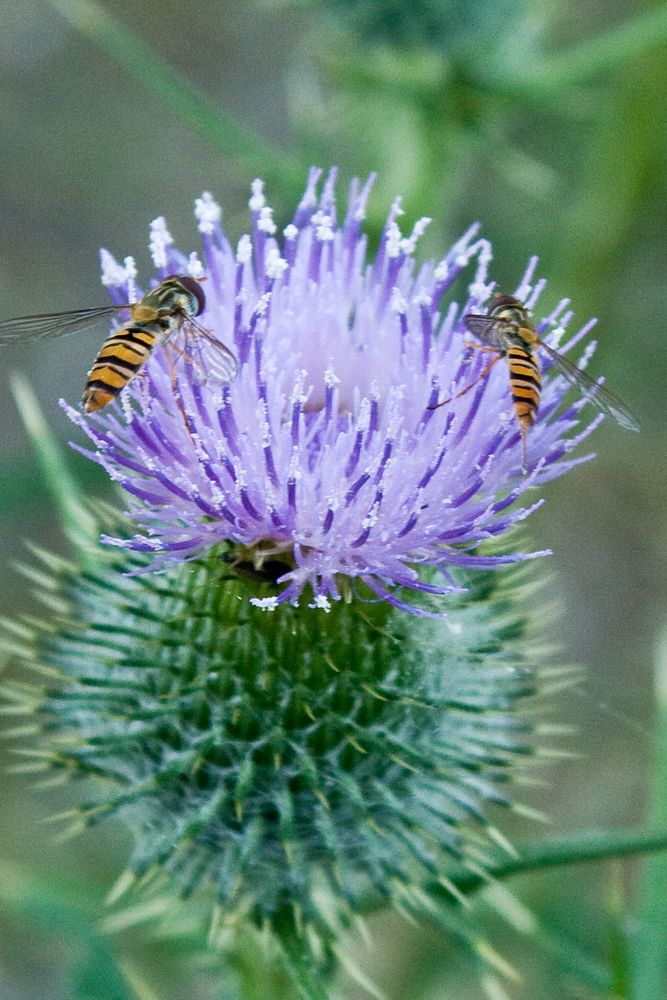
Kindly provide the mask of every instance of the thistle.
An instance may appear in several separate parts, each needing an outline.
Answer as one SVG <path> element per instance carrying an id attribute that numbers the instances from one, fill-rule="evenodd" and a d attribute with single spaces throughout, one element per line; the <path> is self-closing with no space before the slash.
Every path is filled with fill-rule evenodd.
<path id="1" fill-rule="evenodd" d="M 13 695 L 43 720 L 44 765 L 76 776 L 106 778 L 98 799 L 79 808 L 78 823 L 118 814 L 134 833 L 135 846 L 123 884 L 166 879 L 177 896 L 200 893 L 216 903 L 223 923 L 248 921 L 286 940 L 297 935 L 317 959 L 330 954 L 342 928 L 374 899 L 423 913 L 425 885 L 454 888 L 457 869 L 483 869 L 492 843 L 506 843 L 489 818 L 490 805 L 516 809 L 509 781 L 538 748 L 525 709 L 544 685 L 527 641 L 526 601 L 512 566 L 545 553 L 511 551 L 515 526 L 541 503 L 535 489 L 584 459 L 566 457 L 597 423 L 580 424 L 581 399 L 560 410 L 565 384 L 547 373 L 538 419 L 528 438 L 528 475 L 522 475 L 507 379 L 498 369 L 461 396 L 486 363 L 463 345 L 463 314 L 480 310 L 491 291 L 491 245 L 472 227 L 438 263 L 415 264 L 414 249 L 429 219 L 401 234 L 399 200 L 391 207 L 376 254 L 369 259 L 362 223 L 371 183 L 352 185 L 344 220 L 337 222 L 333 171 L 318 194 L 319 172 L 314 170 L 293 219 L 280 236 L 258 180 L 251 191 L 252 230 L 232 249 L 220 225 L 220 209 L 208 193 L 195 202 L 203 255 L 177 253 L 162 218 L 152 225 L 151 245 L 158 281 L 175 272 L 205 278 L 206 310 L 199 319 L 236 353 L 239 374 L 230 385 L 197 378 L 158 349 L 115 406 L 89 417 L 64 407 L 93 443 L 88 453 L 118 483 L 130 506 L 125 517 L 105 526 L 102 548 L 83 547 L 83 563 L 67 564 L 46 556 L 59 609 L 55 626 L 34 632 L 23 655 L 51 678 L 46 686 Z M 102 252 L 103 281 L 116 302 L 140 296 L 131 257 L 121 265 Z M 537 328 L 559 338 L 571 317 L 563 301 Z M 533 308 L 545 282 L 533 283 L 533 259 L 515 294 Z M 466 303 L 447 301 L 452 284 L 464 271 L 469 277 Z"/>

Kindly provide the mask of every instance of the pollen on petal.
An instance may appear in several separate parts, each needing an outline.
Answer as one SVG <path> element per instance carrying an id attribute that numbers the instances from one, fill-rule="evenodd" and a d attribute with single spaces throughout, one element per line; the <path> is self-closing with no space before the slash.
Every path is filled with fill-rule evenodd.
<path id="1" fill-rule="evenodd" d="M 388 257 L 393 258 L 398 257 L 401 251 L 401 244 L 402 240 L 400 228 L 397 223 L 393 222 L 388 228 L 386 236 L 386 252 Z"/>
<path id="2" fill-rule="evenodd" d="M 204 191 L 201 196 L 195 200 L 195 216 L 198 222 L 198 228 L 201 233 L 206 234 L 211 234 L 220 222 L 222 217 L 222 208 L 215 200 L 210 192 Z"/>
<path id="3" fill-rule="evenodd" d="M 326 614 L 331 611 L 331 602 L 327 596 L 323 594 L 317 594 L 312 602 L 308 605 L 310 608 L 323 610 Z"/>
<path id="4" fill-rule="evenodd" d="M 251 597 L 249 603 L 258 608 L 270 612 L 275 611 L 279 604 L 277 596 L 270 596 L 263 598 L 259 598 Z"/>
<path id="5" fill-rule="evenodd" d="M 274 279 L 281 276 L 289 266 L 288 262 L 283 258 L 275 247 L 270 247 L 266 255 L 265 270 L 267 277 Z"/>
<path id="6" fill-rule="evenodd" d="M 257 222 L 258 229 L 272 236 L 276 232 L 277 228 L 273 220 L 273 210 L 270 208 L 265 206 L 260 211 L 258 223 Z"/>
<path id="7" fill-rule="evenodd" d="M 119 264 L 110 252 L 103 248 L 100 251 L 101 275 L 102 284 L 106 286 L 120 286 L 125 284 L 128 277 L 127 269 L 124 265 Z"/>
<path id="8" fill-rule="evenodd" d="M 252 242 L 249 235 L 245 234 L 240 238 L 237 246 L 236 259 L 237 263 L 242 264 L 248 263 L 252 258 Z"/>
<path id="9" fill-rule="evenodd" d="M 418 241 L 425 231 L 432 219 L 428 217 L 423 217 L 416 222 L 413 228 L 411 235 L 401 240 L 401 251 L 407 255 L 414 253 Z"/>
<path id="10" fill-rule="evenodd" d="M 264 183 L 261 179 L 257 178 L 252 183 L 251 188 L 252 194 L 248 204 L 250 209 L 253 213 L 258 212 L 265 206 Z"/>
<path id="11" fill-rule="evenodd" d="M 168 261 L 167 251 L 169 247 L 173 245 L 173 238 L 168 230 L 165 218 L 160 216 L 151 223 L 150 232 L 149 248 L 154 265 L 158 269 L 163 269 L 167 267 Z"/>
<path id="12" fill-rule="evenodd" d="M 205 272 L 200 257 L 196 252 L 192 252 L 189 256 L 188 261 L 188 273 L 195 278 L 199 278 L 203 276 Z"/>

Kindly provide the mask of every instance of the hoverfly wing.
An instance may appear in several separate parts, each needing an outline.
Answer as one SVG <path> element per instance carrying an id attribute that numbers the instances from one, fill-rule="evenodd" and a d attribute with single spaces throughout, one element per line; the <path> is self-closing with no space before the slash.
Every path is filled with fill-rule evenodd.
<path id="1" fill-rule="evenodd" d="M 183 326 L 181 332 L 181 345 L 176 346 L 175 338 L 169 340 L 168 344 L 173 350 L 180 362 L 187 366 L 190 377 L 195 384 L 201 385 L 211 380 L 225 385 L 232 381 L 238 369 L 238 363 L 236 357 L 223 343 L 212 336 L 210 332 L 191 318 Z"/>
<path id="2" fill-rule="evenodd" d="M 488 345 L 495 347 L 500 347 L 499 338 L 499 324 L 497 318 L 488 316 L 475 314 L 467 314 L 463 318 L 464 323 L 469 332 Z"/>
<path id="3" fill-rule="evenodd" d="M 238 370 L 238 362 L 234 353 L 221 341 L 211 334 L 208 330 L 198 323 L 191 321 L 190 325 L 194 327 L 197 335 L 195 339 L 199 342 L 198 347 L 203 349 L 204 343 L 211 348 L 205 352 L 200 350 L 200 355 L 205 368 L 206 376 L 222 384 L 227 384 L 233 380 Z"/>
<path id="4" fill-rule="evenodd" d="M 121 311 L 131 309 L 130 304 L 49 314 L 40 314 L 16 318 L 0 323 L 0 347 L 16 343 L 29 343 L 52 337 L 57 337 L 94 328 L 102 319 L 112 317 Z"/>
<path id="5" fill-rule="evenodd" d="M 231 382 L 234 378 L 238 370 L 238 362 L 236 357 L 230 349 L 225 346 L 222 342 L 211 336 L 207 336 L 207 341 L 213 349 L 208 353 L 209 367 L 209 374 L 217 381 L 224 384 Z"/>
<path id="6" fill-rule="evenodd" d="M 639 431 L 640 427 L 638 421 L 621 401 L 600 384 L 558 352 L 542 341 L 538 341 L 539 345 L 551 359 L 560 372 L 570 384 L 580 389 L 587 398 L 604 413 L 612 417 L 619 425 L 628 430 Z"/>

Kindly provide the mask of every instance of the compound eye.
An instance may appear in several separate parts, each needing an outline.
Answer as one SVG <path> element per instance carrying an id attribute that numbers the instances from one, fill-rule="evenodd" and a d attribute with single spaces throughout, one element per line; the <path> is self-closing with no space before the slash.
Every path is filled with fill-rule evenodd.
<path id="1" fill-rule="evenodd" d="M 184 289 L 192 295 L 196 301 L 198 307 L 195 315 L 200 315 L 204 310 L 206 303 L 205 295 L 200 283 L 195 279 L 188 275 L 177 275 L 177 279 Z"/>

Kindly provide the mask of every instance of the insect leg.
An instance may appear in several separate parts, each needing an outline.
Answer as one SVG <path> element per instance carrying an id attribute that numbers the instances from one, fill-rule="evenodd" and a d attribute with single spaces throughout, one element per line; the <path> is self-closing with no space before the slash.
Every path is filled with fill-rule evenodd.
<path id="1" fill-rule="evenodd" d="M 499 348 L 487 345 L 481 345 L 475 342 L 468 341 L 464 341 L 464 346 L 473 349 L 481 351 L 489 352 L 498 353 L 500 349 Z M 500 352 L 501 354 L 504 352 Z"/>
<path id="2" fill-rule="evenodd" d="M 188 353 L 171 342 L 168 347 L 179 357 L 184 359 L 189 364 L 193 366 L 193 368 L 200 370 L 201 374 L 201 381 L 205 380 L 205 376 L 206 374 L 201 360 Z"/>
<path id="3" fill-rule="evenodd" d="M 173 359 L 171 355 L 171 350 L 175 349 L 173 345 L 168 344 L 164 344 L 163 348 L 168 363 L 173 393 L 187 433 L 196 449 L 195 441 L 193 435 L 191 426 L 186 413 L 178 384 L 177 376 Z M 182 353 L 177 350 L 177 353 Z"/>
<path id="4" fill-rule="evenodd" d="M 485 367 L 477 378 L 465 388 L 453 396 L 427 408 L 430 410 L 434 410 L 452 401 L 461 397 L 471 390 L 475 385 L 488 375 L 493 366 L 504 356 L 504 351 L 500 351 L 494 348 L 477 345 L 472 345 L 481 350 L 492 352 L 496 355 Z"/>

